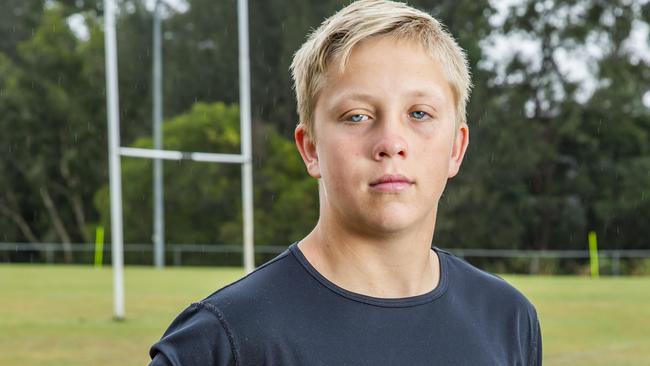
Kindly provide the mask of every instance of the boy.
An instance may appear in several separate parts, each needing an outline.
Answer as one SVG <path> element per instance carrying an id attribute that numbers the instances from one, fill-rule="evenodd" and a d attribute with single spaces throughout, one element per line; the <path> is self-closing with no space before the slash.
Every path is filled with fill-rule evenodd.
<path id="1" fill-rule="evenodd" d="M 150 351 L 153 365 L 541 365 L 541 337 L 536 311 L 526 298 L 501 279 L 481 271 L 442 250 L 431 246 L 438 202 L 448 179 L 457 174 L 468 144 L 469 132 L 464 115 L 470 87 L 469 72 L 463 51 L 433 17 L 400 3 L 378 0 L 362 0 L 347 6 L 322 24 L 295 55 L 292 66 L 300 121 L 295 132 L 296 144 L 310 175 L 319 180 L 320 218 L 312 232 L 281 255 L 249 275 L 184 310 Z"/>

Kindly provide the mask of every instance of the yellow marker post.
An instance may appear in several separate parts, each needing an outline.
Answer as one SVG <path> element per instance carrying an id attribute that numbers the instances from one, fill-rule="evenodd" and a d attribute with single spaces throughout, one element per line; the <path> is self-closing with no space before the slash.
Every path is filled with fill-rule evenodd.
<path id="1" fill-rule="evenodd" d="M 96 228 L 95 252 L 95 267 L 97 268 L 101 268 L 103 263 L 103 255 L 104 233 L 104 229 L 101 225 Z"/>
<path id="2" fill-rule="evenodd" d="M 589 231 L 588 236 L 589 248 L 590 258 L 591 278 L 599 278 L 599 268 L 597 242 L 597 234 L 593 231 Z"/>

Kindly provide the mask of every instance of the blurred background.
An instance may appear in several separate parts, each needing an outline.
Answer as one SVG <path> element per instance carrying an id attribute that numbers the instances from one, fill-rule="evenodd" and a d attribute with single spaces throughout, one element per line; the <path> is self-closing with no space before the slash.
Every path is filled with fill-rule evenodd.
<path id="1" fill-rule="evenodd" d="M 586 250 L 589 230 L 598 234 L 600 250 L 650 249 L 650 62 L 649 27 L 650 7 L 647 0 L 493 1 L 470 0 L 428 1 L 409 2 L 439 18 L 468 52 L 475 85 L 468 110 L 471 133 L 470 149 L 459 176 L 451 181 L 442 199 L 434 244 L 445 249 Z M 34 244 L 18 251 L 6 246 L 0 253 L 0 261 L 89 263 L 94 253 L 74 244 L 95 243 L 96 227 L 103 227 L 110 244 L 110 220 L 102 0 L 3 0 L 0 30 L 0 242 Z M 317 183 L 307 175 L 291 138 L 297 118 L 288 68 L 293 54 L 320 21 L 348 3 L 342 0 L 276 0 L 249 2 L 254 174 L 254 232 L 258 265 L 310 231 L 317 218 Z M 163 149 L 223 153 L 239 153 L 239 93 L 236 1 L 162 0 Z M 243 239 L 239 165 L 164 161 L 165 237 L 168 263 L 173 263 L 175 244 L 240 245 Z M 152 29 L 154 0 L 120 0 L 117 21 L 121 146 L 152 147 Z M 149 264 L 152 260 L 152 160 L 122 157 L 124 224 L 127 264 Z M 241 264 L 241 253 L 234 249 L 211 255 L 187 250 L 176 264 Z M 545 258 L 533 269 L 548 273 L 579 273 L 587 263 L 578 254 L 576 258 Z M 494 270 L 513 272 L 530 271 L 530 258 L 475 258 L 470 260 Z M 624 252 L 616 270 L 621 273 L 650 272 L 650 262 L 641 258 L 627 258 Z M 56 243 L 47 251 L 37 243 Z"/>
<path id="2" fill-rule="evenodd" d="M 649 0 L 413 0 L 408 3 L 432 14 L 444 23 L 469 55 L 474 85 L 468 112 L 471 141 L 460 175 L 450 181 L 441 201 L 434 242 L 484 269 L 502 274 L 533 301 L 541 317 L 546 365 L 644 365 L 650 357 L 650 276 L 650 253 L 650 9 Z M 178 161 L 163 161 L 165 271 L 153 269 L 153 161 L 122 156 L 122 173 L 127 315 L 123 322 L 111 321 L 111 251 L 105 68 L 102 0 L 1 0 L 0 19 L 0 365 L 122 365 L 147 363 L 146 351 L 181 309 L 242 275 L 242 210 L 240 165 Z M 250 0 L 249 5 L 254 196 L 254 239 L 258 266 L 307 234 L 318 220 L 317 182 L 308 176 L 294 146 L 292 134 L 297 121 L 289 68 L 292 55 L 323 19 L 347 4 L 348 0 Z M 163 149 L 235 154 L 240 152 L 237 5 L 236 0 L 161 0 Z M 117 27 L 121 146 L 153 148 L 152 106 L 153 0 L 118 0 Z"/>

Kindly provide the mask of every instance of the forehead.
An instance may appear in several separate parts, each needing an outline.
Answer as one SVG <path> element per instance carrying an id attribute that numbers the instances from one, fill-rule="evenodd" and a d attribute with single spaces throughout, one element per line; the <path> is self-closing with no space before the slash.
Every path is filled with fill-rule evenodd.
<path id="1" fill-rule="evenodd" d="M 421 98 L 435 104 L 439 108 L 453 107 L 453 92 L 445 74 L 441 63 L 419 44 L 413 41 L 384 36 L 367 39 L 355 45 L 345 63 L 339 58 L 333 59 L 323 76 L 315 107 L 330 108 L 345 101 L 360 99 L 371 101 L 380 101 L 388 99 L 396 101 L 412 98 Z"/>

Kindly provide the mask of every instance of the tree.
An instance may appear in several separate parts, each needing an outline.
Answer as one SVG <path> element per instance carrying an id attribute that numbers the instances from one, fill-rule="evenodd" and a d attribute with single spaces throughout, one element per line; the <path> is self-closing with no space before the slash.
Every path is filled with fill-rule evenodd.
<path id="1" fill-rule="evenodd" d="M 8 74 L 3 80 L 9 97 L 1 107 L 7 113 L 0 123 L 0 128 L 3 132 L 1 145 L 10 151 L 2 164 L 3 176 L 11 178 L 1 180 L 0 201 L 2 212 L 20 227 L 19 240 L 63 242 L 66 261 L 72 261 L 70 244 L 77 241 L 88 242 L 87 218 L 95 214 L 90 203 L 94 188 L 105 175 L 105 152 L 103 98 L 101 89 L 95 89 L 104 77 L 90 61 L 102 52 L 101 34 L 95 30 L 89 42 L 82 45 L 67 26 L 61 8 L 53 6 L 43 13 L 41 23 L 32 37 L 18 46 L 18 62 L 14 64 L 4 57 L 1 62 Z M 101 74 L 101 80 L 94 79 Z"/>
<path id="2" fill-rule="evenodd" d="M 440 18 L 467 51 L 475 84 L 467 113 L 471 134 L 470 148 L 459 176 L 450 181 L 440 205 L 435 244 L 448 247 L 520 248 L 546 249 L 584 247 L 587 230 L 597 230 L 605 248 L 646 248 L 650 227 L 643 222 L 650 209 L 648 194 L 650 111 L 643 98 L 650 89 L 648 59 L 635 53 L 628 39 L 649 20 L 650 8 L 640 3 L 575 0 L 560 2 L 520 1 L 500 11 L 501 2 L 461 0 L 415 0 L 410 3 Z M 103 35 L 101 27 L 102 0 L 8 1 L 0 18 L 0 102 L 0 150 L 0 228 L 3 241 L 86 242 L 99 215 L 90 198 L 107 181 Z M 253 114 L 256 239 L 266 243 L 285 243 L 299 238 L 315 222 L 317 206 L 314 180 L 308 179 L 290 139 L 297 119 L 288 68 L 292 57 L 310 30 L 348 1 L 269 0 L 249 2 Z M 166 146 L 191 150 L 238 151 L 237 144 L 213 142 L 199 133 L 190 139 L 198 115 L 193 112 L 197 102 L 212 103 L 217 99 L 228 105 L 238 102 L 237 26 L 235 1 L 191 0 L 186 11 L 167 9 L 164 22 L 164 113 L 168 116 L 187 116 L 186 122 L 165 123 L 180 126 L 166 132 Z M 187 217 L 180 227 L 209 227 L 200 217 L 219 210 L 212 234 L 196 234 L 188 230 L 167 234 L 179 242 L 240 242 L 239 171 L 238 167 L 166 162 L 169 208 Z M 119 0 L 118 39 L 121 133 L 122 145 L 150 146 L 151 116 L 151 13 L 142 0 Z M 129 242 L 149 242 L 150 228 L 149 200 L 150 162 L 124 158 L 124 170 L 142 181 L 126 196 L 134 206 L 124 211 L 142 213 L 131 220 L 126 232 Z M 67 24 L 70 15 L 84 17 L 90 38 L 77 38 Z M 202 177 L 204 173 L 220 185 L 222 175 L 230 178 L 226 196 L 219 196 Z M 496 58 L 488 45 L 500 37 L 504 40 Z M 199 197 L 182 197 L 182 189 L 202 193 Z M 215 121 L 230 118 L 236 132 L 235 116 L 213 115 Z M 533 53 L 522 51 L 521 41 L 538 51 Z M 577 60 L 585 62 L 579 69 L 567 67 Z M 189 200 L 197 209 L 180 209 Z M 205 207 L 201 197 L 211 197 Z"/>
<path id="3" fill-rule="evenodd" d="M 241 174 L 239 165 L 179 161 L 166 163 L 165 168 L 165 210 L 167 226 L 165 236 L 169 243 L 223 243 L 230 244 L 242 242 Z M 259 127 L 254 140 L 258 153 L 255 160 L 255 235 L 257 244 L 285 244 L 299 239 L 309 231 L 317 218 L 316 182 L 304 172 L 303 165 L 292 143 L 282 137 L 269 126 Z M 197 103 L 186 113 L 172 118 L 164 123 L 164 149 L 224 153 L 239 153 L 239 108 L 234 105 Z M 151 175 L 151 161 L 143 159 L 123 159 L 123 194 L 124 236 L 126 243 L 138 243 L 149 242 L 152 230 Z M 97 209 L 101 214 L 103 224 L 108 227 L 110 215 L 107 185 L 97 192 L 95 199 Z M 141 138 L 134 143 L 133 147 L 150 148 L 152 144 L 151 138 Z"/>
<path id="4" fill-rule="evenodd" d="M 0 39 L 0 52 L 10 59 L 15 61 L 18 57 L 17 50 L 17 45 L 26 40 L 31 36 L 33 30 L 37 28 L 41 20 L 43 9 L 43 0 L 5 0 L 3 3 L 3 10 L 0 14 L 0 33 L 2 36 Z"/>
<path id="5" fill-rule="evenodd" d="M 639 4 L 593 1 L 543 2 L 525 1 L 509 8 L 502 25 L 496 25 L 492 35 L 510 37 L 509 49 L 500 52 L 515 54 L 502 67 L 483 67 L 489 72 L 484 93 L 488 94 L 477 126 L 473 130 L 480 140 L 472 139 L 477 150 L 470 151 L 469 170 L 474 179 L 470 182 L 460 179 L 457 197 L 449 198 L 453 221 L 446 229 L 460 234 L 461 245 L 478 245 L 485 247 L 517 247 L 541 249 L 584 248 L 588 230 L 594 229 L 605 236 L 605 247 L 616 248 L 642 247 L 649 228 L 638 219 L 640 213 L 647 212 L 648 204 L 643 184 L 647 182 L 642 173 L 648 171 L 649 110 L 641 101 L 648 88 L 648 62 L 634 56 L 626 44 L 635 24 L 648 18 Z M 538 52 L 532 55 L 517 51 L 517 40 L 523 39 L 537 46 Z M 580 70 L 567 68 L 573 59 L 585 60 L 581 68 L 591 71 L 585 79 L 576 78 Z M 590 55 L 589 50 L 597 44 L 602 55 Z M 487 210 L 490 218 L 488 224 L 480 218 Z M 472 227 L 471 231 L 462 231 L 461 227 Z"/>

